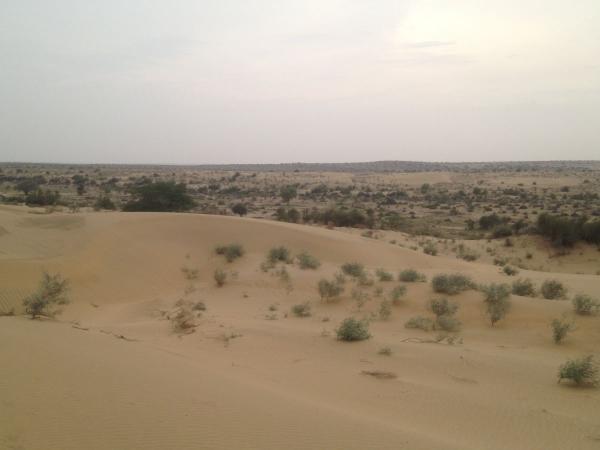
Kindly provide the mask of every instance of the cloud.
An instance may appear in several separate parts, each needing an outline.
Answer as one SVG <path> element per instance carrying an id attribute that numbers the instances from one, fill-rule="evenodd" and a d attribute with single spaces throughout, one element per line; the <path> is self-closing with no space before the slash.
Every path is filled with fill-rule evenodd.
<path id="1" fill-rule="evenodd" d="M 433 41 L 428 41 L 414 42 L 406 43 L 402 44 L 402 47 L 407 48 L 421 49 L 428 48 L 443 47 L 452 46 L 456 43 L 452 41 Z"/>

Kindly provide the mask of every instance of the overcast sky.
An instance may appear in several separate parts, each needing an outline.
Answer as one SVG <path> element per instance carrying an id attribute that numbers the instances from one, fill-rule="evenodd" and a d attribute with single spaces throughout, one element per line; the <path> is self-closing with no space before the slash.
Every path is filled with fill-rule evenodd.
<path id="1" fill-rule="evenodd" d="M 173 2 L 153 0 L 1 0 L 0 5 L 0 161 L 131 163 L 217 163 L 328 162 L 386 160 L 457 161 L 578 159 L 600 159 L 600 0 L 431 0 L 272 0 L 178 0 Z"/>

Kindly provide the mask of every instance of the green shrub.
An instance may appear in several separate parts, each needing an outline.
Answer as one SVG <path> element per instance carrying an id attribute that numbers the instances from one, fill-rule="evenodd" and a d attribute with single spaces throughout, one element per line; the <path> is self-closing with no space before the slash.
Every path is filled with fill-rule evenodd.
<path id="1" fill-rule="evenodd" d="M 68 280 L 62 278 L 60 274 L 51 275 L 44 271 L 42 279 L 39 284 L 38 289 L 34 293 L 23 300 L 23 305 L 27 314 L 31 315 L 32 320 L 40 316 L 50 317 L 54 317 L 62 311 L 56 307 L 59 305 L 64 305 L 70 303 L 67 295 L 69 287 Z"/>
<path id="2" fill-rule="evenodd" d="M 346 263 L 341 266 L 341 269 L 343 273 L 354 278 L 358 278 L 365 277 L 366 275 L 364 267 L 361 263 L 355 262 L 349 262 L 351 263 Z"/>
<path id="3" fill-rule="evenodd" d="M 566 289 L 560 281 L 554 280 L 547 280 L 543 282 L 541 288 L 541 292 L 542 296 L 546 299 L 563 299 L 566 295 Z"/>
<path id="4" fill-rule="evenodd" d="M 297 304 L 292 307 L 292 312 L 295 316 L 300 317 L 309 317 L 311 314 L 311 308 L 310 303 L 306 302 L 301 304 Z"/>
<path id="5" fill-rule="evenodd" d="M 157 212 L 178 211 L 186 211 L 192 208 L 195 204 L 192 198 L 187 192 L 187 186 L 183 183 L 176 184 L 174 181 L 158 181 L 145 184 L 132 188 L 131 193 L 134 199 L 128 202 L 124 207 L 124 211 L 153 211 Z"/>
<path id="6" fill-rule="evenodd" d="M 393 275 L 389 272 L 385 271 L 385 270 L 380 268 L 376 270 L 376 275 L 381 282 L 388 282 L 393 280 Z"/>
<path id="7" fill-rule="evenodd" d="M 97 210 L 115 210 L 116 208 L 115 204 L 114 203 L 109 196 L 105 195 L 104 195 L 100 197 L 99 197 L 94 204 L 94 209 Z"/>
<path id="8" fill-rule="evenodd" d="M 306 252 L 302 252 L 296 256 L 296 259 L 300 268 L 303 269 L 310 269 L 315 270 L 319 268 L 321 264 L 317 258 Z"/>
<path id="9" fill-rule="evenodd" d="M 509 276 L 513 276 L 518 274 L 519 272 L 519 270 L 518 269 L 508 265 L 505 265 L 503 268 L 503 273 Z"/>
<path id="10" fill-rule="evenodd" d="M 283 246 L 278 246 L 280 247 L 275 247 L 270 249 L 268 254 L 267 259 L 272 265 L 278 262 L 291 263 L 291 252 L 287 248 Z"/>
<path id="11" fill-rule="evenodd" d="M 359 320 L 354 318 L 346 318 L 341 324 L 336 331 L 337 337 L 338 340 L 349 341 L 359 341 L 368 339 L 371 337 L 369 330 L 368 322 L 363 320 Z"/>
<path id="12" fill-rule="evenodd" d="M 224 256 L 227 262 L 232 262 L 236 259 L 241 257 L 244 255 L 245 251 L 242 245 L 237 243 L 233 243 L 228 245 L 220 245 L 215 248 L 215 252 L 216 254 Z"/>
<path id="13" fill-rule="evenodd" d="M 429 241 L 424 245 L 423 250 L 424 253 L 432 256 L 436 256 L 438 252 L 437 246 L 433 243 Z"/>
<path id="14" fill-rule="evenodd" d="M 392 313 L 391 304 L 388 300 L 383 300 L 380 304 L 379 312 L 379 316 L 381 320 L 388 320 Z"/>
<path id="15" fill-rule="evenodd" d="M 222 287 L 225 283 L 227 278 L 227 274 L 224 270 L 220 269 L 216 269 L 213 276 L 217 286 Z"/>
<path id="16" fill-rule="evenodd" d="M 511 290 L 509 286 L 505 284 L 497 284 L 493 283 L 487 286 L 483 286 L 481 289 L 485 296 L 484 301 L 486 305 L 486 312 L 489 317 L 492 326 L 501 319 L 505 317 L 510 308 L 510 303 L 509 299 Z"/>
<path id="17" fill-rule="evenodd" d="M 564 379 L 570 380 L 574 382 L 578 385 L 586 384 L 595 385 L 598 383 L 598 368 L 594 363 L 592 354 L 580 359 L 568 360 L 567 362 L 560 366 L 558 373 L 558 381 L 559 383 Z"/>
<path id="18" fill-rule="evenodd" d="M 536 293 L 535 287 L 532 281 L 528 279 L 520 279 L 512 282 L 512 294 L 522 296 L 535 297 Z"/>
<path id="19" fill-rule="evenodd" d="M 399 285 L 392 289 L 390 296 L 394 305 L 398 305 L 400 302 L 401 298 L 405 295 L 407 290 L 406 287 L 407 286 Z"/>
<path id="20" fill-rule="evenodd" d="M 459 274 L 440 274 L 433 277 L 432 282 L 433 290 L 438 293 L 442 293 L 450 295 L 454 295 L 469 289 L 473 289 L 475 285 L 469 277 Z"/>
<path id="21" fill-rule="evenodd" d="M 553 333 L 553 339 L 556 344 L 560 344 L 570 331 L 574 330 L 574 325 L 572 322 L 568 322 L 565 320 L 555 319 L 551 322 L 551 326 Z"/>
<path id="22" fill-rule="evenodd" d="M 600 301 L 591 298 L 589 295 L 579 294 L 574 297 L 572 302 L 575 312 L 580 315 L 590 315 L 600 310 Z"/>
<path id="23" fill-rule="evenodd" d="M 414 329 L 420 329 L 426 331 L 431 331 L 434 327 L 434 322 L 430 318 L 419 316 L 411 318 L 405 323 L 405 328 Z"/>
<path id="24" fill-rule="evenodd" d="M 321 299 L 329 301 L 339 297 L 344 290 L 344 286 L 337 281 L 330 281 L 325 279 L 321 279 L 318 283 L 318 291 Z"/>
<path id="25" fill-rule="evenodd" d="M 399 273 L 398 278 L 399 281 L 408 282 L 426 282 L 426 276 L 413 269 L 405 269 Z"/>
<path id="26" fill-rule="evenodd" d="M 449 332 L 455 332 L 459 331 L 461 326 L 461 322 L 457 319 L 451 315 L 442 315 L 437 317 L 435 323 L 434 328 Z"/>
<path id="27" fill-rule="evenodd" d="M 444 316 L 451 316 L 455 314 L 458 309 L 458 304 L 451 302 L 444 298 L 442 299 L 434 299 L 430 300 L 429 304 L 429 308 L 437 317 Z"/>

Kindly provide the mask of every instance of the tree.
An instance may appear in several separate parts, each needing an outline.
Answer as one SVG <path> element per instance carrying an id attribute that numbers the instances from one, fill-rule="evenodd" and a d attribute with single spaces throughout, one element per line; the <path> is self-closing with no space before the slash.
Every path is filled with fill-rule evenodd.
<path id="1" fill-rule="evenodd" d="M 233 213 L 238 215 L 241 217 L 247 214 L 247 208 L 245 205 L 241 203 L 237 203 L 231 207 L 231 209 Z"/>
<path id="2" fill-rule="evenodd" d="M 173 181 L 160 181 L 147 183 L 132 189 L 131 192 L 135 198 L 124 206 L 124 211 L 129 211 L 178 212 L 190 210 L 194 205 L 194 201 L 187 192 L 187 186 L 183 183 L 176 183 Z"/>
<path id="3" fill-rule="evenodd" d="M 53 317 L 61 312 L 56 306 L 70 303 L 67 296 L 68 288 L 68 280 L 62 278 L 60 274 L 52 275 L 44 271 L 43 277 L 38 287 L 37 291 L 23 300 L 23 304 L 25 308 L 26 313 L 31 315 L 32 320 L 40 316 Z"/>
<path id="4" fill-rule="evenodd" d="M 297 195 L 297 191 L 296 186 L 292 185 L 286 185 L 288 186 L 283 186 L 280 191 L 280 195 L 283 201 L 289 204 L 290 200 L 296 197 Z"/>

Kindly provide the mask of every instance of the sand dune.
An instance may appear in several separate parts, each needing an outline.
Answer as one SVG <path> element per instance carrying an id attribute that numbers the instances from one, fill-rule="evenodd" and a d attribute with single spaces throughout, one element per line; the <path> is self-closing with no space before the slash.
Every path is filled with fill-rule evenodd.
<path id="1" fill-rule="evenodd" d="M 406 337 L 432 338 L 435 334 L 405 329 L 403 324 L 411 315 L 426 314 L 425 302 L 434 295 L 429 284 L 409 284 L 405 302 L 395 307 L 389 321 L 372 321 L 370 341 L 349 344 L 335 341 L 334 330 L 344 317 L 377 310 L 378 300 L 369 301 L 359 313 L 348 292 L 337 304 L 320 303 L 315 286 L 320 277 L 330 276 L 346 261 L 361 261 L 371 270 L 381 266 L 393 272 L 411 267 L 430 275 L 443 272 L 464 272 L 479 282 L 508 281 L 494 266 L 438 256 L 433 257 L 387 243 L 333 230 L 249 219 L 205 215 L 103 213 L 34 215 L 17 208 L 0 209 L 0 309 L 17 308 L 22 297 L 34 289 L 42 270 L 59 271 L 72 282 L 71 302 L 57 321 L 32 321 L 23 317 L 0 317 L 0 448 L 15 449 L 364 449 L 598 449 L 600 440 L 600 392 L 592 389 L 577 389 L 556 383 L 556 368 L 567 358 L 599 351 L 600 317 L 576 317 L 578 329 L 560 346 L 553 345 L 548 324 L 553 318 L 571 314 L 571 302 L 513 297 L 513 307 L 506 320 L 491 328 L 485 318 L 481 293 L 471 291 L 457 296 L 463 343 L 454 345 L 405 342 Z M 175 336 L 162 312 L 171 309 L 190 283 L 181 275 L 183 266 L 199 269 L 194 291 L 186 295 L 207 305 L 195 334 Z M 323 262 L 319 271 L 304 271 L 289 265 L 292 289 L 259 268 L 267 250 L 276 245 L 285 245 L 295 252 L 307 250 Z M 600 277 L 593 275 L 551 274 L 524 270 L 520 275 L 539 283 L 551 277 L 563 281 L 572 292 L 600 293 Z M 230 265 L 213 252 L 216 243 L 241 242 L 248 253 Z M 312 302 L 313 317 L 301 319 L 288 314 L 292 305 L 306 301 Z M 223 288 L 214 287 L 212 276 L 218 266 L 235 273 Z M 367 369 L 394 372 L 398 378 L 383 380 L 362 374 Z M 376 354 L 385 345 L 394 351 L 389 357 Z M 381 283 L 387 289 L 396 283 Z"/>

